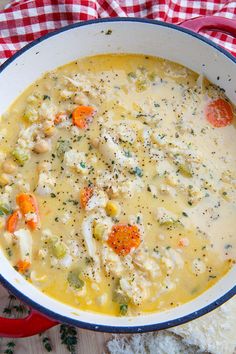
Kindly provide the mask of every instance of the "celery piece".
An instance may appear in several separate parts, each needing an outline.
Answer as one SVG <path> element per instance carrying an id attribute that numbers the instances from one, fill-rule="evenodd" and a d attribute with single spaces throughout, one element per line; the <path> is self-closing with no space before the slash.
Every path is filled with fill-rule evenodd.
<path id="1" fill-rule="evenodd" d="M 70 271 L 67 278 L 68 282 L 70 286 L 76 289 L 82 289 L 83 285 L 84 287 L 84 282 L 80 277 L 80 272 L 77 268 L 77 270 Z"/>
<path id="2" fill-rule="evenodd" d="M 33 123 L 37 121 L 38 119 L 38 114 L 37 110 L 33 107 L 31 106 L 27 106 L 24 113 L 23 118 L 27 121 L 31 123 Z"/>
<path id="3" fill-rule="evenodd" d="M 1 217 L 3 215 L 7 215 L 11 213 L 12 211 L 10 207 L 8 206 L 10 205 L 0 203 L 0 213 Z"/>
<path id="4" fill-rule="evenodd" d="M 67 251 L 66 246 L 64 243 L 59 241 L 54 244 L 53 244 L 52 248 L 52 252 L 55 257 L 59 259 L 61 259 L 65 257 Z"/>
<path id="5" fill-rule="evenodd" d="M 126 304 L 120 304 L 119 311 L 120 309 L 120 314 L 121 316 L 125 316 L 127 313 L 128 309 L 128 305 Z"/>
<path id="6" fill-rule="evenodd" d="M 189 178 L 193 176 L 190 166 L 187 164 L 180 164 L 178 170 L 179 168 L 179 172 L 184 176 Z"/>
<path id="7" fill-rule="evenodd" d="M 12 151 L 12 155 L 19 165 L 24 165 L 24 164 L 29 158 L 29 154 L 24 150 L 21 148 L 17 147 Z"/>

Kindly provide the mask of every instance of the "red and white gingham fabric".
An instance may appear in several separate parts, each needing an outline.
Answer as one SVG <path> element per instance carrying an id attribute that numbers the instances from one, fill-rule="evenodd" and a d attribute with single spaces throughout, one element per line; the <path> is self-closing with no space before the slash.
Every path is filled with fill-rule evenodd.
<path id="1" fill-rule="evenodd" d="M 222 16 L 236 20 L 236 1 L 218 0 L 202 0 L 198 1 L 190 0 L 63 0 L 23 0 L 19 1 L 12 1 L 4 10 L 0 11 L 0 64 L 25 45 L 37 38 L 63 26 L 77 22 L 92 19 L 110 17 L 140 17 L 165 21 L 176 24 L 186 19 L 207 15 Z M 236 55 L 236 40 L 225 34 L 210 31 L 204 34 L 218 44 L 229 50 L 232 54 Z"/>

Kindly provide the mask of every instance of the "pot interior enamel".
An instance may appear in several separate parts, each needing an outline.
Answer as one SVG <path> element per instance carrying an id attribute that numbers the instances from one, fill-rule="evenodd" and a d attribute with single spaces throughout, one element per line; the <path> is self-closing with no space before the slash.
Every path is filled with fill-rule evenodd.
<path id="1" fill-rule="evenodd" d="M 23 90 L 43 73 L 81 57 L 104 53 L 138 53 L 162 57 L 181 64 L 197 72 L 205 75 L 209 80 L 225 89 L 227 96 L 236 103 L 235 78 L 236 68 L 235 61 L 232 57 L 200 37 L 178 27 L 152 21 L 129 19 L 115 19 L 88 22 L 72 26 L 49 35 L 28 46 L 1 67 L 0 80 L 0 114 L 4 112 L 11 103 Z M 15 271 L 2 253 L 0 251 L 1 273 L 1 280 L 5 284 L 26 302 L 48 315 L 62 321 L 72 323 L 81 327 L 112 332 L 134 332 L 164 328 L 182 323 L 206 313 L 225 301 L 236 293 L 236 266 L 214 286 L 192 301 L 168 311 L 143 316 L 118 318 L 85 312 L 61 303 L 45 295 L 29 283 Z"/>

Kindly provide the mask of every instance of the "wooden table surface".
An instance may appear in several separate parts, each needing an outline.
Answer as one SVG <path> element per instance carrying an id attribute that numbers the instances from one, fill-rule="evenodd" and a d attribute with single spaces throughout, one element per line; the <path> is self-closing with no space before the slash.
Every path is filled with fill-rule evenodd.
<path id="1" fill-rule="evenodd" d="M 109 334 L 100 333 L 79 329 L 78 332 L 78 338 L 77 353 L 82 354 L 103 354 L 105 351 L 105 344 L 110 336 Z M 42 344 L 38 336 L 17 340 L 17 347 L 16 354 L 42 354 L 47 352 L 43 350 Z M 52 342 L 53 347 L 53 351 L 50 353 L 57 354 L 68 354 L 68 352 L 64 346 L 60 344 L 60 336 L 59 331 L 57 327 L 56 327 L 48 331 L 48 334 Z"/>

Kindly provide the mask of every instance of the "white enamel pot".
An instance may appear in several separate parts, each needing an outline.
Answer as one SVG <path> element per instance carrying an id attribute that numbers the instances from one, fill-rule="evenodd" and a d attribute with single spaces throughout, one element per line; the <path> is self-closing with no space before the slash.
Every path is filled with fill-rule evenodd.
<path id="1" fill-rule="evenodd" d="M 162 57 L 181 64 L 199 73 L 203 73 L 209 80 L 223 88 L 230 99 L 236 104 L 236 59 L 226 51 L 191 30 L 198 31 L 202 28 L 216 28 L 236 36 L 236 21 L 219 18 L 196 18 L 181 25 L 190 29 L 155 21 L 136 19 L 125 19 L 119 18 L 84 22 L 72 25 L 47 35 L 26 46 L 0 67 L 0 114 L 4 112 L 15 98 L 29 85 L 45 72 L 81 57 L 105 53 L 138 53 Z M 178 325 L 194 319 L 212 310 L 236 294 L 236 266 L 211 288 L 193 300 L 176 308 L 167 311 L 134 317 L 113 317 L 95 313 L 85 312 L 62 303 L 45 295 L 23 278 L 10 264 L 1 251 L 0 254 L 1 273 L 0 282 L 19 298 L 30 306 L 32 310 L 26 319 L 0 319 L 0 336 L 21 337 L 36 334 L 60 322 L 71 324 L 83 328 L 107 332 L 140 332 L 156 330 Z"/>

